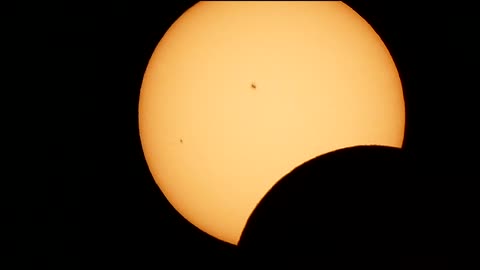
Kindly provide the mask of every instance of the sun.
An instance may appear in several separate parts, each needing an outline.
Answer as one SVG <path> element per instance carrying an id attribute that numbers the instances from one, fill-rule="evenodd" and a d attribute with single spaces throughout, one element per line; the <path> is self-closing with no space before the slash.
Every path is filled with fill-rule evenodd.
<path id="1" fill-rule="evenodd" d="M 157 46 L 149 62 L 142 84 L 139 105 L 139 127 L 142 146 L 148 166 L 158 186 L 175 209 L 193 224 L 210 235 L 233 244 L 237 243 L 248 218 L 257 204 L 275 183 L 299 165 L 315 157 L 341 148 L 369 144 L 402 147 L 405 124 L 405 112 L 402 85 L 394 62 L 386 46 L 368 23 L 344 3 L 331 1 L 316 2 L 304 1 L 293 2 L 247 1 L 233 2 L 213 1 L 198 3 L 189 9 L 170 27 Z"/>

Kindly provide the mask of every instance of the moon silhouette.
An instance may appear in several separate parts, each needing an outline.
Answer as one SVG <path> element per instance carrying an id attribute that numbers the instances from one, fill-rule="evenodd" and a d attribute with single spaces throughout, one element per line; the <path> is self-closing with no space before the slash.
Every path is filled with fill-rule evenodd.
<path id="1" fill-rule="evenodd" d="M 342 148 L 360 145 L 380 145 L 398 148 L 402 146 L 405 126 L 405 112 L 402 85 L 394 62 L 382 40 L 364 19 L 344 3 L 328 1 L 322 2 L 233 2 L 198 2 L 183 14 L 167 31 L 155 49 L 144 75 L 139 102 L 139 128 L 142 146 L 148 167 L 161 190 L 173 207 L 190 222 L 208 234 L 227 242 L 237 244 L 248 219 L 260 200 L 280 179 L 304 162 L 321 155 Z"/>
<path id="2" fill-rule="evenodd" d="M 441 222 L 445 215 L 443 206 L 438 203 L 439 195 L 434 193 L 435 183 L 414 177 L 421 173 L 415 158 L 400 148 L 382 146 L 357 146 L 337 150 L 310 160 L 299 166 L 276 183 L 260 202 L 250 217 L 240 239 L 238 246 L 244 259 L 252 263 L 251 267 L 260 261 L 281 265 L 292 258 L 302 258 L 310 267 L 314 265 L 331 269 L 345 269 L 365 266 L 370 269 L 398 269 L 403 256 L 441 254 L 449 244 L 444 234 L 448 227 Z"/>

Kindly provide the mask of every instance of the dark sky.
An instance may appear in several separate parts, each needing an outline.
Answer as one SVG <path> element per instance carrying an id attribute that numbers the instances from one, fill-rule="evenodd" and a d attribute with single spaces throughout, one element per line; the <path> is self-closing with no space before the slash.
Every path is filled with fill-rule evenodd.
<path id="1" fill-rule="evenodd" d="M 29 235 L 41 235 L 30 250 L 41 249 L 50 250 L 46 244 L 57 245 L 43 259 L 46 263 L 65 264 L 64 270 L 87 261 L 93 267 L 94 257 L 103 265 L 115 266 L 131 263 L 138 265 L 134 269 L 162 268 L 162 264 L 177 263 L 178 267 L 192 263 L 200 266 L 238 264 L 240 260 L 235 247 L 208 236 L 187 222 L 171 207 L 154 182 L 143 156 L 138 133 L 137 106 L 142 77 L 153 50 L 171 24 L 196 1 L 174 1 L 168 4 L 158 1 L 153 5 L 132 1 L 128 4 L 117 3 L 100 7 L 68 7 L 51 18 L 38 15 L 39 20 L 47 21 L 43 28 L 31 23 L 36 35 L 27 36 L 29 32 L 16 32 L 17 36 L 27 37 L 30 43 L 24 42 L 25 51 L 38 50 L 42 62 L 55 66 L 56 81 L 52 84 L 63 90 L 54 93 L 46 88 L 41 91 L 42 98 L 61 106 L 44 106 L 50 114 L 57 116 L 63 112 L 73 112 L 62 120 L 42 126 L 42 130 L 56 130 L 49 138 L 56 144 L 61 144 L 53 174 L 60 176 L 63 188 L 60 193 L 63 222 L 47 229 L 60 236 L 54 241 L 39 229 L 24 234 L 22 241 L 28 241 Z M 398 68 L 403 85 L 406 104 L 407 121 L 404 150 L 414 161 L 419 173 L 408 167 L 405 177 L 413 188 L 403 187 L 406 191 L 415 189 L 413 180 L 428 181 L 428 189 L 444 194 L 435 198 L 452 199 L 455 185 L 463 176 L 459 168 L 464 165 L 457 146 L 461 124 L 459 100 L 471 89 L 458 78 L 458 70 L 469 60 L 458 56 L 459 50 L 469 50 L 464 44 L 464 34 L 455 30 L 468 25 L 454 17 L 456 9 L 438 4 L 421 6 L 415 1 L 375 1 L 345 1 L 355 10 L 377 31 L 389 49 Z M 420 259 L 411 257 L 401 263 L 412 267 L 420 265 Z M 55 36 L 55 43 L 43 42 L 42 37 Z M 439 262 L 440 258 L 423 259 L 425 264 Z M 369 179 L 370 172 L 362 172 L 357 178 Z M 52 199 L 45 205 L 58 207 L 59 202 Z M 396 171 L 387 171 L 385 177 L 389 177 Z M 333 173 L 328 181 L 336 181 Z M 41 149 L 50 152 L 49 145 Z M 378 165 L 369 169 L 378 171 Z M 443 201 L 437 205 L 448 205 Z"/>

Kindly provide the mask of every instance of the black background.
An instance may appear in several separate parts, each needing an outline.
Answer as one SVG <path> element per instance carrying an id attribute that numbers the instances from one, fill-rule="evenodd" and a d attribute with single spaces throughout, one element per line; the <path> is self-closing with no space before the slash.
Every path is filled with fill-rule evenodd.
<path id="1" fill-rule="evenodd" d="M 241 260 L 235 247 L 206 235 L 182 218 L 165 199 L 149 172 L 141 149 L 137 117 L 139 92 L 144 71 L 155 47 L 172 23 L 196 1 L 181 1 L 146 3 L 133 1 L 101 6 L 40 7 L 49 12 L 39 12 L 22 27 L 21 19 L 12 19 L 15 23 L 14 39 L 23 40 L 17 48 L 24 52 L 11 67 L 25 71 L 38 70 L 28 79 L 17 78 L 17 89 L 36 87 L 31 91 L 30 100 L 37 110 L 29 121 L 38 133 L 38 140 L 25 147 L 36 146 L 37 160 L 49 162 L 37 162 L 38 170 L 46 173 L 45 178 L 60 179 L 43 197 L 33 190 L 29 199 L 22 202 L 33 215 L 16 240 L 17 246 L 34 253 L 45 251 L 39 259 L 23 255 L 20 260 L 38 264 L 60 264 L 66 268 L 83 264 L 113 266 L 133 264 L 135 269 L 174 268 L 194 264 L 201 266 L 216 265 L 238 265 Z M 459 143 L 466 140 L 466 130 L 462 127 L 467 118 L 461 111 L 463 102 L 471 89 L 463 78 L 468 74 L 458 71 L 465 69 L 468 58 L 459 55 L 469 51 L 466 40 L 473 33 L 467 31 L 474 19 L 461 12 L 470 9 L 466 4 L 460 7 L 445 6 L 439 3 L 424 6 L 412 1 L 345 1 L 372 25 L 390 50 L 401 76 L 406 104 L 407 123 L 403 150 L 415 159 L 422 172 L 409 171 L 409 180 L 419 178 L 438 183 L 436 190 L 443 195 L 434 197 L 445 199 L 438 205 L 455 207 L 449 201 L 458 201 L 459 184 L 469 177 L 463 169 L 470 159 Z M 404 269 L 420 269 L 420 263 L 444 265 L 450 250 L 445 250 L 441 257 L 410 257 L 403 260 Z M 50 221 L 41 226 L 31 225 L 44 219 Z M 37 180 L 34 188 L 45 189 Z M 34 61 L 24 61 L 30 55 Z M 458 220 L 449 216 L 447 220 Z"/>

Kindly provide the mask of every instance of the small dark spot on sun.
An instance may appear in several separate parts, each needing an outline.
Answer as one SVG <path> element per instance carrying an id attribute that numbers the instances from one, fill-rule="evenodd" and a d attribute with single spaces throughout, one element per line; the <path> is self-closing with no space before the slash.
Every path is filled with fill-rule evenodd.
<path id="1" fill-rule="evenodd" d="M 254 82 L 251 83 L 251 88 L 254 89 L 256 89 L 256 83 Z"/>
<path id="2" fill-rule="evenodd" d="M 180 139 L 180 143 L 183 143 L 183 139 Z"/>

